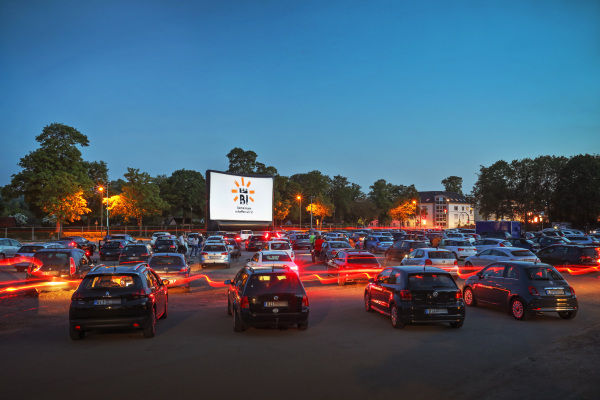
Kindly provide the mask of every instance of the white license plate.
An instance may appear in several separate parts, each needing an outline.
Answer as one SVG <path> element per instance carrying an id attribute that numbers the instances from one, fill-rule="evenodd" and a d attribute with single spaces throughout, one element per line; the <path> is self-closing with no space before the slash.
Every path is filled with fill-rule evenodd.
<path id="1" fill-rule="evenodd" d="M 99 300 L 94 300 L 94 305 L 112 305 L 119 304 L 121 303 L 121 299 L 97 299 Z"/>
<path id="2" fill-rule="evenodd" d="M 434 314 L 448 314 L 448 310 L 446 309 L 426 309 L 425 312 L 425 314 L 433 315 Z"/>
<path id="3" fill-rule="evenodd" d="M 288 302 L 286 301 L 273 301 L 269 302 L 265 302 L 264 305 L 266 307 L 286 307 L 288 306 Z"/>
<path id="4" fill-rule="evenodd" d="M 564 289 L 562 288 L 556 288 L 554 289 L 546 289 L 546 294 L 549 295 L 564 295 Z"/>
<path id="5" fill-rule="evenodd" d="M 219 256 L 211 256 L 208 258 L 213 259 L 218 259 L 221 257 Z"/>
<path id="6" fill-rule="evenodd" d="M 133 256 L 135 257 L 130 257 L 130 260 L 137 260 L 141 257 Z"/>

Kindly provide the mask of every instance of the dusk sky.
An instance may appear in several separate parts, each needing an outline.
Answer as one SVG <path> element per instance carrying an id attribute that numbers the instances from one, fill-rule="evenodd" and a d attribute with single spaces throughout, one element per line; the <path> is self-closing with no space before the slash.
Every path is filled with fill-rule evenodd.
<path id="1" fill-rule="evenodd" d="M 227 154 L 234 146 L 256 152 L 261 163 L 275 167 L 285 176 L 317 170 L 329 176 L 342 175 L 368 193 L 373 182 L 381 178 L 393 184 L 414 185 L 419 191 L 442 190 L 441 180 L 453 174 L 464 178 L 463 190 L 470 193 L 481 165 L 543 155 L 571 155 L 600 152 L 600 0 L 471 0 L 335 0 L 93 1 L 61 1 L 0 0 L 0 185 L 9 184 L 11 175 L 20 171 L 19 159 L 39 146 L 35 139 L 47 124 L 58 122 L 74 127 L 89 137 L 90 147 L 83 149 L 83 159 L 108 163 L 110 179 L 121 179 L 129 166 L 155 176 L 189 168 L 203 173 L 208 169 L 227 171 Z"/>

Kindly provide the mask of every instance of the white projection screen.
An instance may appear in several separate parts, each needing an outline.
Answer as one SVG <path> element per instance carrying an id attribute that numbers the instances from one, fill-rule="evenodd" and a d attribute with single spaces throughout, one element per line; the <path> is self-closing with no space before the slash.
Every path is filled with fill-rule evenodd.
<path id="1" fill-rule="evenodd" d="M 235 174 L 210 170 L 206 170 L 207 198 L 207 230 L 211 231 L 220 230 L 259 229 L 271 229 L 273 224 L 273 203 L 274 177 L 265 175 Z"/>

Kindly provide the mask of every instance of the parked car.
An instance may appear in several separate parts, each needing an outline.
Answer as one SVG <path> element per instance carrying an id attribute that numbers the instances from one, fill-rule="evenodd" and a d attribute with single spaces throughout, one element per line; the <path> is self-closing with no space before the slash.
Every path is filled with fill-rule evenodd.
<path id="1" fill-rule="evenodd" d="M 262 235 L 252 235 L 248 240 L 246 243 L 246 250 L 249 251 L 256 251 L 260 250 L 266 241 L 265 237 Z"/>
<path id="2" fill-rule="evenodd" d="M 78 244 L 79 245 L 81 249 L 83 249 L 88 257 L 92 257 L 95 252 L 97 247 L 95 243 L 88 240 L 83 237 L 79 236 L 69 236 L 67 237 L 61 237 L 60 241 L 61 240 L 71 240 Z"/>
<path id="3" fill-rule="evenodd" d="M 130 244 L 125 240 L 110 240 L 103 243 L 99 251 L 99 256 L 101 261 L 105 260 L 110 259 L 118 260 L 120 255 L 126 244 Z"/>
<path id="4" fill-rule="evenodd" d="M 564 238 L 568 239 L 572 244 L 593 245 L 598 245 L 600 244 L 598 240 L 596 238 L 592 236 L 582 235 L 565 235 Z"/>
<path id="5" fill-rule="evenodd" d="M 295 254 L 293 251 L 289 242 L 280 240 L 272 241 L 265 242 L 262 248 L 263 251 L 282 251 L 288 254 L 293 262 L 295 259 Z"/>
<path id="6" fill-rule="evenodd" d="M 558 245 L 551 245 L 540 250 L 537 255 L 541 262 L 556 266 L 571 267 L 600 267 L 600 248 L 597 246 L 575 245 Z"/>
<path id="7" fill-rule="evenodd" d="M 433 248 L 420 248 L 414 250 L 410 253 L 401 261 L 401 265 L 424 266 L 431 266 L 440 268 L 450 273 L 454 277 L 458 277 L 458 261 L 452 252 L 448 250 Z"/>
<path id="8" fill-rule="evenodd" d="M 292 247 L 293 250 L 306 249 L 310 249 L 311 247 L 310 239 L 308 234 L 302 233 L 295 233 L 291 235 L 290 240 Z"/>
<path id="9" fill-rule="evenodd" d="M 439 242 L 438 247 L 440 249 L 445 249 L 451 251 L 458 260 L 463 260 L 470 256 L 474 256 L 477 252 L 476 247 L 471 243 L 467 241 L 461 241 L 446 239 L 444 239 Z"/>
<path id="10" fill-rule="evenodd" d="M 449 233 L 447 234 L 446 235 L 446 239 L 456 240 L 461 241 L 469 241 L 467 242 L 473 243 L 475 240 L 473 236 L 465 233 Z"/>
<path id="11" fill-rule="evenodd" d="M 233 327 L 235 332 L 243 332 L 249 327 L 285 327 L 295 325 L 301 330 L 308 329 L 309 303 L 304 287 L 297 274 L 288 268 L 284 267 L 247 267 L 241 269 L 232 281 L 227 279 L 224 283 L 228 286 L 227 299 L 227 311 L 229 315 L 233 315 Z"/>
<path id="12" fill-rule="evenodd" d="M 138 241 L 130 235 L 128 234 L 113 234 L 111 235 L 107 235 L 104 237 L 104 241 L 115 240 L 122 240 L 127 242 L 128 243 L 135 243 Z"/>
<path id="13" fill-rule="evenodd" d="M 256 253 L 250 258 L 247 261 L 246 266 L 251 268 L 260 267 L 286 267 L 298 273 L 299 271 L 298 267 L 291 258 L 287 252 L 283 251 L 270 251 L 264 250 Z"/>
<path id="14" fill-rule="evenodd" d="M 315 256 L 315 260 L 326 263 L 334 257 L 340 251 L 344 249 L 352 249 L 353 247 L 346 241 L 327 241 L 322 244 L 321 251 L 318 255 Z"/>
<path id="15" fill-rule="evenodd" d="M 540 248 L 539 243 L 535 243 L 532 241 L 528 239 L 522 238 L 507 238 L 509 239 L 505 239 L 510 243 L 512 247 L 517 247 L 527 249 L 533 252 L 537 252 Z"/>
<path id="16" fill-rule="evenodd" d="M 162 237 L 157 239 L 152 247 L 153 248 L 153 252 L 158 253 L 174 253 L 178 252 L 179 243 L 177 239 L 170 239 Z"/>
<path id="17" fill-rule="evenodd" d="M 119 264 L 129 263 L 133 263 L 146 262 L 152 256 L 153 252 L 151 245 L 147 244 L 140 243 L 138 244 L 127 244 L 122 250 L 118 258 Z"/>
<path id="18" fill-rule="evenodd" d="M 428 243 L 424 241 L 406 240 L 399 240 L 394 243 L 386 250 L 385 255 L 386 260 L 402 260 L 410 253 L 415 249 L 420 248 L 424 248 L 429 247 Z"/>
<path id="19" fill-rule="evenodd" d="M 338 285 L 342 286 L 349 282 L 368 281 L 370 274 L 375 274 L 380 272 L 381 266 L 375 256 L 368 251 L 352 249 L 346 249 L 338 252 L 332 259 L 327 262 L 327 268 L 329 276 L 337 278 Z"/>
<path id="20" fill-rule="evenodd" d="M 465 307 L 462 297 L 462 293 L 449 273 L 439 268 L 433 267 L 398 266 L 384 269 L 375 279 L 370 279 L 364 293 L 364 302 L 366 311 L 375 311 L 390 317 L 393 328 L 404 328 L 406 324 L 419 323 L 448 323 L 453 328 L 459 328 L 463 325 L 465 317 Z"/>
<path id="21" fill-rule="evenodd" d="M 168 280 L 168 286 L 184 286 L 187 291 L 189 291 L 191 287 L 191 283 L 190 279 L 191 271 L 190 263 L 186 261 L 185 255 L 178 253 L 153 253 L 148 261 L 148 265 L 158 274 L 161 279 Z"/>
<path id="22" fill-rule="evenodd" d="M 393 245 L 393 240 L 392 236 L 382 235 L 380 236 L 371 236 L 367 237 L 363 243 L 364 249 L 369 251 L 374 254 L 379 253 L 384 253 L 389 247 Z"/>
<path id="23" fill-rule="evenodd" d="M 200 254 L 200 260 L 201 268 L 203 268 L 209 264 L 224 264 L 226 268 L 230 268 L 230 256 L 228 248 L 226 244 L 222 243 L 207 243 L 203 248 Z"/>
<path id="24" fill-rule="evenodd" d="M 240 244 L 236 239 L 225 239 L 225 244 L 227 245 L 230 255 L 231 259 L 236 259 L 240 257 L 242 252 Z"/>
<path id="25" fill-rule="evenodd" d="M 473 243 L 478 253 L 486 249 L 498 247 L 511 247 L 512 243 L 506 239 L 489 238 L 485 238 L 476 241 Z"/>
<path id="26" fill-rule="evenodd" d="M 165 231 L 162 231 L 158 232 L 154 232 L 152 235 L 150 244 L 153 246 L 158 238 L 162 237 L 163 236 L 169 236 L 170 234 L 170 233 Z"/>
<path id="27" fill-rule="evenodd" d="M 567 239 L 563 237 L 558 236 L 554 237 L 544 236 L 541 236 L 530 239 L 534 244 L 538 244 L 540 248 L 544 248 L 555 244 L 570 244 L 571 242 Z"/>
<path id="28" fill-rule="evenodd" d="M 18 241 L 13 239 L 7 238 L 0 238 L 0 260 L 4 260 L 4 259 L 13 257 L 21 247 L 23 245 Z"/>
<path id="29" fill-rule="evenodd" d="M 240 233 L 240 237 L 242 242 L 245 244 L 250 237 L 251 236 L 253 235 L 253 231 L 251 230 L 241 230 Z"/>
<path id="30" fill-rule="evenodd" d="M 508 309 L 515 319 L 522 320 L 534 313 L 557 312 L 563 319 L 571 319 L 575 317 L 578 311 L 578 301 L 573 289 L 555 268 L 547 264 L 511 261 L 492 263 L 466 280 L 463 289 L 464 300 L 467 306 L 474 306 L 480 304 L 488 304 Z"/>
<path id="31" fill-rule="evenodd" d="M 540 262 L 540 259 L 533 253 L 529 250 L 515 247 L 497 247 L 495 248 L 486 249 L 473 256 L 468 257 L 465 261 L 465 267 L 483 267 L 494 262 L 505 261 L 517 261 Z"/>
<path id="32" fill-rule="evenodd" d="M 31 243 L 22 246 L 14 256 L 17 260 L 19 257 L 22 261 L 18 261 L 13 265 L 18 272 L 24 272 L 28 267 L 35 253 L 39 250 L 47 248 L 68 248 L 60 243 Z"/>
<path id="33" fill-rule="evenodd" d="M 166 319 L 168 314 L 168 298 L 167 281 L 163 282 L 159 276 L 145 263 L 110 267 L 102 266 L 96 267 L 86 275 L 72 296 L 69 311 L 69 334 L 72 340 L 79 340 L 84 338 L 85 332 L 96 329 L 111 329 L 115 328 L 124 329 L 141 329 L 145 338 L 151 338 L 155 336 L 157 319 Z"/>
<path id="34" fill-rule="evenodd" d="M 27 269 L 26 279 L 31 280 L 56 281 L 65 283 L 65 285 L 56 287 L 57 290 L 68 289 L 72 288 L 73 282 L 68 281 L 82 278 L 90 270 L 91 266 L 88 258 L 83 250 L 75 248 L 47 248 L 36 251 Z M 51 290 L 52 288 L 48 287 L 43 290 Z"/>

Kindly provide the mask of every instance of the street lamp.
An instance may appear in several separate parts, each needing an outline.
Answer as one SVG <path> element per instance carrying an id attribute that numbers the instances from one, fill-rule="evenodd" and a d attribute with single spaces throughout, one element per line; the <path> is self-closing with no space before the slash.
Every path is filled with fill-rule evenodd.
<path id="1" fill-rule="evenodd" d="M 412 203 L 415 208 L 414 213 L 414 217 L 415 229 L 416 227 L 416 220 L 417 222 L 416 217 L 417 212 L 416 205 L 416 200 L 413 200 Z"/>
<path id="2" fill-rule="evenodd" d="M 312 200 L 314 197 L 315 196 L 310 196 L 310 207 L 311 223 L 311 231 L 313 227 L 313 207 L 312 209 L 313 205 Z"/>
<path id="3" fill-rule="evenodd" d="M 107 233 L 105 234 L 109 235 L 109 218 L 108 191 L 108 184 L 106 187 L 106 223 Z M 101 192 L 103 192 L 105 187 L 101 186 L 97 189 Z M 101 233 L 102 231 L 102 218 L 103 220 L 102 213 L 102 205 L 101 208 Z"/>
<path id="4" fill-rule="evenodd" d="M 299 229 L 301 229 L 301 196 L 299 195 L 296 197 L 299 203 Z"/>

